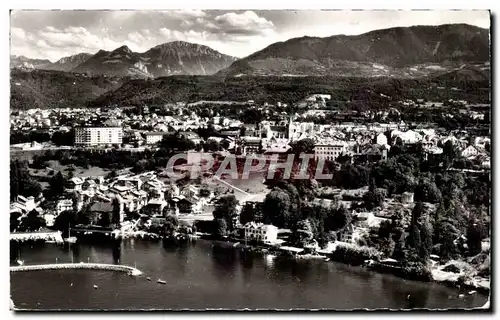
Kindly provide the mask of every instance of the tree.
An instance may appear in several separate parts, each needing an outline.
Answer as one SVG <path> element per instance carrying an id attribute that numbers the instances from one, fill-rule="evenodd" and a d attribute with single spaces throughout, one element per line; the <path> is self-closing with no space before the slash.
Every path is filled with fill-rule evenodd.
<path id="1" fill-rule="evenodd" d="M 419 226 L 419 220 L 423 213 L 423 206 L 421 202 L 417 202 L 412 212 L 411 221 L 409 229 L 409 233 L 407 241 L 407 243 L 409 246 L 414 248 L 418 250 L 421 246 L 421 242 Z"/>
<path id="2" fill-rule="evenodd" d="M 169 238 L 173 237 L 176 231 L 178 230 L 179 226 L 179 222 L 176 216 L 172 215 L 168 215 L 165 219 L 165 222 L 163 226 L 163 235 L 168 238 Z"/>
<path id="3" fill-rule="evenodd" d="M 219 238 L 224 237 L 228 235 L 228 229 L 226 220 L 222 218 L 218 218 L 213 221 L 215 222 L 216 234 Z"/>
<path id="4" fill-rule="evenodd" d="M 451 140 L 447 140 L 443 146 L 443 154 L 442 152 L 445 167 L 448 168 L 452 166 L 455 160 L 457 160 L 460 156 L 460 152 L 458 149 Z"/>
<path id="5" fill-rule="evenodd" d="M 110 214 L 106 212 L 102 212 L 104 213 L 101 213 L 98 222 L 97 220 L 97 225 L 101 226 L 102 227 L 109 227 L 111 223 Z"/>
<path id="6" fill-rule="evenodd" d="M 20 224 L 19 218 L 21 217 L 21 213 L 17 212 L 12 212 L 10 215 L 10 232 L 16 231 L 18 228 Z"/>
<path id="7" fill-rule="evenodd" d="M 431 252 L 432 246 L 432 228 L 429 221 L 428 216 L 424 212 L 423 204 L 421 202 L 417 202 L 412 212 L 411 220 L 407 242 L 408 245 L 419 258 L 423 262 L 427 261 Z"/>
<path id="8" fill-rule="evenodd" d="M 438 203 L 441 201 L 442 197 L 441 192 L 437 187 L 435 183 L 433 182 L 425 181 L 427 182 L 422 182 L 415 188 L 414 197 L 415 201 L 418 201 L 434 203 Z"/>
<path id="9" fill-rule="evenodd" d="M 56 197 L 64 192 L 64 188 L 66 180 L 65 181 L 64 177 L 60 171 L 52 177 L 49 182 L 50 194 L 52 197 Z"/>
<path id="10" fill-rule="evenodd" d="M 116 198 L 114 198 L 112 202 L 113 207 L 111 223 L 117 226 L 120 224 L 120 203 L 118 199 Z"/>
<path id="11" fill-rule="evenodd" d="M 45 226 L 45 221 L 39 214 L 36 210 L 33 210 L 26 215 L 26 216 L 21 219 L 21 223 L 20 224 L 19 229 L 23 231 L 29 231 L 27 232 L 37 231 L 41 228 Z"/>
<path id="12" fill-rule="evenodd" d="M 292 149 L 291 149 L 293 153 L 298 155 L 299 154 L 303 153 L 310 154 L 314 152 L 315 142 L 310 138 L 306 138 L 296 141 L 292 142 L 291 145 Z"/>
<path id="13" fill-rule="evenodd" d="M 385 198 L 386 197 L 386 193 L 384 189 L 377 188 L 375 191 L 370 191 L 366 192 L 363 198 L 368 209 L 373 209 L 373 208 L 382 206 Z"/>
<path id="14" fill-rule="evenodd" d="M 289 194 L 283 190 L 279 188 L 275 188 L 269 193 L 267 195 L 264 201 L 263 206 L 264 221 L 269 224 L 272 224 L 280 228 L 288 227 L 290 224 L 290 208 L 291 202 Z"/>
<path id="15" fill-rule="evenodd" d="M 295 240 L 294 242 L 298 245 L 302 247 L 303 247 L 308 244 L 312 241 L 314 236 L 313 229 L 311 223 L 308 219 L 304 220 L 299 221 L 293 231 L 293 233 Z"/>
<path id="16" fill-rule="evenodd" d="M 325 231 L 335 231 L 340 230 L 352 223 L 352 214 L 341 204 L 338 208 L 330 207 L 327 213 L 327 216 L 325 220 Z"/>
<path id="17" fill-rule="evenodd" d="M 70 227 L 74 227 L 77 223 L 77 215 L 75 211 L 74 211 L 68 210 L 70 211 L 65 211 L 61 213 L 55 218 L 53 227 L 57 230 L 61 231 L 62 232 L 64 236 L 66 236 Z"/>
<path id="18" fill-rule="evenodd" d="M 264 118 L 264 116 L 261 111 L 254 108 L 246 108 L 240 118 L 242 122 L 246 123 L 255 124 L 260 123 Z"/>
<path id="19" fill-rule="evenodd" d="M 245 204 L 242 209 L 240 215 L 240 223 L 243 225 L 247 224 L 246 223 L 255 221 L 255 212 L 256 208 L 254 208 L 254 205 L 250 203 L 245 203 Z"/>
<path id="20" fill-rule="evenodd" d="M 91 204 L 90 204 L 83 206 L 81 211 L 79 212 L 78 213 L 75 209 L 75 212 L 77 212 L 76 217 L 76 224 L 89 225 L 91 222 L 91 212 L 90 207 L 91 209 Z"/>
<path id="21" fill-rule="evenodd" d="M 10 197 L 12 202 L 18 195 L 22 195 L 26 197 L 31 196 L 37 197 L 41 193 L 42 189 L 40 184 L 33 179 L 28 172 L 26 163 L 18 160 L 14 160 L 10 162 Z"/>
<path id="22" fill-rule="evenodd" d="M 439 254 L 442 259 L 447 260 L 455 257 L 456 254 L 458 254 L 457 245 L 456 247 L 455 241 L 460 235 L 459 231 L 454 224 L 452 220 L 446 217 L 444 217 L 439 220 L 434 229 L 435 244 L 439 244 Z"/>
<path id="23" fill-rule="evenodd" d="M 229 232 L 235 231 L 238 220 L 238 215 L 237 208 L 238 202 L 233 194 L 228 196 L 224 196 L 220 198 L 217 202 L 214 210 L 213 215 L 215 219 L 221 219 L 225 220 L 226 224 L 225 225 Z"/>
<path id="24" fill-rule="evenodd" d="M 481 252 L 482 250 L 482 239 L 483 237 L 479 223 L 475 221 L 471 221 L 468 226 L 467 229 L 466 235 L 467 239 L 467 245 L 469 250 L 469 254 L 471 255 L 475 255 Z"/>
<path id="25" fill-rule="evenodd" d="M 118 175 L 117 171 L 113 169 L 114 170 L 112 170 L 106 175 L 106 179 L 112 179 L 117 177 Z"/>

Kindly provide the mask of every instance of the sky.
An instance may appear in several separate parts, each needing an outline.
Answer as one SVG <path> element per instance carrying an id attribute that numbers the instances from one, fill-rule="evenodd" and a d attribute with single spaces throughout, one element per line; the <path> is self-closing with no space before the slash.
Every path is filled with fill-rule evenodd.
<path id="1" fill-rule="evenodd" d="M 222 53 L 241 58 L 264 48 L 273 43 L 297 37 L 308 36 L 324 37 L 338 34 L 355 35 L 373 30 L 401 26 L 424 25 L 437 25 L 451 23 L 465 23 L 485 28 L 490 28 L 490 17 L 488 11 L 472 11 L 468 10 L 450 11 L 360 11 L 320 11 L 248 10 L 244 11 L 190 10 L 144 11 L 92 11 L 86 10 L 76 11 L 28 11 L 12 10 L 11 15 L 11 54 L 25 56 L 31 58 L 48 59 L 54 62 L 62 57 L 84 52 L 95 53 L 101 49 L 110 51 L 126 44 L 134 52 L 144 52 L 159 44 L 178 40 L 206 45 Z"/>

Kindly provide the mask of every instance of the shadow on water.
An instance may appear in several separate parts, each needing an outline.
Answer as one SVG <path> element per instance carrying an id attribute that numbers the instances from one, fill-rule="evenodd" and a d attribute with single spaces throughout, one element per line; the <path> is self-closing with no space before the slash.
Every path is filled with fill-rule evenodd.
<path id="1" fill-rule="evenodd" d="M 273 273 L 273 277 L 277 277 L 282 278 L 286 275 L 289 275 L 294 281 L 303 282 L 309 280 L 311 274 L 310 270 L 312 264 L 313 266 L 313 261 L 298 261 L 292 258 L 284 257 L 277 257 L 274 261 Z"/>
<path id="2" fill-rule="evenodd" d="M 237 254 L 235 248 L 226 248 L 217 246 L 213 246 L 212 249 L 211 256 L 213 263 L 213 270 L 217 277 L 223 278 L 227 278 L 228 276 L 233 277 L 235 272 L 235 268 L 237 264 Z"/>
<path id="3" fill-rule="evenodd" d="M 80 260 L 81 256 L 81 253 L 79 245 L 73 246 L 70 244 L 66 244 L 65 247 L 66 245 L 71 252 L 73 262 L 78 261 L 82 261 Z"/>
<path id="4" fill-rule="evenodd" d="M 10 241 L 10 262 L 12 263 L 19 259 L 20 253 L 20 246 L 18 242 L 14 241 Z"/>
<path id="5" fill-rule="evenodd" d="M 116 244 L 115 243 L 112 247 L 112 250 L 113 264 L 120 264 L 121 252 L 121 246 Z"/>
<path id="6" fill-rule="evenodd" d="M 380 277 L 381 281 L 380 280 L 381 287 L 385 292 L 389 292 L 392 297 L 392 301 L 397 301 L 397 304 L 403 306 L 402 308 L 424 308 L 429 306 L 429 302 L 428 300 L 431 293 L 431 288 L 432 288 L 429 284 L 417 283 L 413 286 L 410 284 L 402 287 L 400 280 L 405 282 L 408 280 L 402 280 L 398 278 L 393 278 L 385 275 Z"/>

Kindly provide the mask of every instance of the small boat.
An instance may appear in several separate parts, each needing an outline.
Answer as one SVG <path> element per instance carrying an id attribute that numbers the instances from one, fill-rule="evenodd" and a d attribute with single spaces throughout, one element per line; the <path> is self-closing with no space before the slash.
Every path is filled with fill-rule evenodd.
<path id="1" fill-rule="evenodd" d="M 77 242 L 77 238 L 75 237 L 69 237 L 63 240 L 67 243 L 73 244 Z"/>
<path id="2" fill-rule="evenodd" d="M 158 278 L 157 283 L 163 284 L 166 284 L 166 281 L 159 279 Z"/>
<path id="3" fill-rule="evenodd" d="M 470 291 L 469 290 L 468 294 L 471 295 L 475 294 L 477 292 L 474 290 Z"/>
<path id="4" fill-rule="evenodd" d="M 149 277 L 146 278 L 147 281 L 151 281 L 151 278 Z"/>
<path id="5" fill-rule="evenodd" d="M 64 241 L 68 243 L 73 244 L 77 242 L 77 238 L 73 236 L 72 238 L 71 233 L 71 229 L 69 226 L 68 233 L 68 238 L 65 238 Z"/>
<path id="6" fill-rule="evenodd" d="M 16 261 L 18 265 L 23 265 L 24 263 L 24 261 L 22 260 L 17 259 L 19 260 Z"/>
<path id="7" fill-rule="evenodd" d="M 330 258 L 324 258 L 325 263 L 326 262 L 329 262 L 330 260 Z"/>
<path id="8" fill-rule="evenodd" d="M 464 298 L 464 294 L 459 294 L 458 298 L 459 297 L 460 298 Z"/>
<path id="9" fill-rule="evenodd" d="M 95 288 L 93 289 L 98 289 L 98 286 L 96 285 L 92 286 Z"/>

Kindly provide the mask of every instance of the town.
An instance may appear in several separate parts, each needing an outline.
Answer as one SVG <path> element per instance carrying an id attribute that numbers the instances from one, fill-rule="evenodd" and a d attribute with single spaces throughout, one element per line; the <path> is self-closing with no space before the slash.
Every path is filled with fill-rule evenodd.
<path id="1" fill-rule="evenodd" d="M 100 236 L 101 241 L 132 237 L 180 241 L 199 237 L 228 241 L 244 249 L 273 250 L 297 257 L 320 257 L 392 272 L 407 278 L 457 283 L 480 289 L 489 289 L 490 171 L 489 105 L 470 104 L 465 101 L 429 102 L 421 99 L 400 101 L 399 106 L 375 111 L 352 111 L 340 112 L 328 107 L 331 96 L 326 93 L 307 96 L 295 106 L 253 102 L 203 101 L 196 103 L 172 103 L 159 106 L 93 108 L 89 109 L 35 109 L 11 111 L 11 202 L 10 221 L 11 237 L 33 240 L 51 230 L 60 232 L 59 241 Z M 250 173 L 239 167 L 236 176 L 216 173 L 217 166 L 232 156 L 238 162 L 259 155 L 265 159 L 278 158 L 282 164 L 290 154 L 307 154 L 314 160 L 300 170 L 310 173 L 318 162 L 324 163 L 321 171 L 331 174 L 328 179 L 293 179 L 301 160 L 292 160 L 292 177 L 283 178 L 283 167 L 268 175 L 271 166 Z M 187 156 L 169 167 L 168 160 L 180 152 Z M 200 161 L 207 156 L 215 161 L 212 167 L 200 166 Z M 198 168 L 198 174 L 192 178 L 193 168 Z M 180 173 L 174 177 L 166 173 L 170 171 Z"/>

